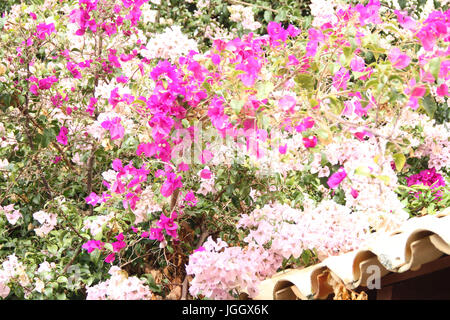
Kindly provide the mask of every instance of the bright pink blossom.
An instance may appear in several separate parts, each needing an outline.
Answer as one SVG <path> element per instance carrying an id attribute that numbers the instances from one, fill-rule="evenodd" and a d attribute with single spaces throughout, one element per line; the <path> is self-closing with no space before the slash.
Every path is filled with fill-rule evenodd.
<path id="1" fill-rule="evenodd" d="M 56 138 L 58 142 L 64 145 L 67 145 L 68 141 L 67 135 L 68 133 L 68 129 L 64 126 L 60 128 L 60 130 L 59 134 Z"/>
<path id="2" fill-rule="evenodd" d="M 114 140 L 123 138 L 124 134 L 124 128 L 121 124 L 121 118 L 117 117 L 113 118 L 115 119 L 104 121 L 100 124 L 104 129 L 109 130 L 111 138 L 111 140 Z"/>
<path id="3" fill-rule="evenodd" d="M 411 62 L 411 58 L 407 55 L 401 52 L 399 48 L 395 47 L 389 51 L 388 56 L 389 61 L 392 63 L 393 67 L 399 69 L 403 69 L 407 67 L 410 63 Z"/>
<path id="4" fill-rule="evenodd" d="M 304 137 L 303 139 L 303 143 L 306 148 L 314 148 L 317 144 L 317 137 L 315 136 L 310 136 L 308 137 Z"/>
<path id="5" fill-rule="evenodd" d="M 448 86 L 444 83 L 442 84 L 438 87 L 436 91 L 437 95 L 442 97 L 447 96 L 448 96 Z"/>
<path id="6" fill-rule="evenodd" d="M 343 67 L 334 75 L 333 80 L 333 84 L 332 82 L 333 87 L 337 89 L 337 90 L 341 89 L 346 90 L 347 88 L 348 80 L 350 79 L 350 75 L 347 69 Z"/>
<path id="7" fill-rule="evenodd" d="M 329 178 L 327 182 L 328 186 L 332 189 L 334 189 L 338 187 L 340 183 L 344 180 L 347 175 L 343 167 L 341 167 L 338 171 L 332 174 Z"/>

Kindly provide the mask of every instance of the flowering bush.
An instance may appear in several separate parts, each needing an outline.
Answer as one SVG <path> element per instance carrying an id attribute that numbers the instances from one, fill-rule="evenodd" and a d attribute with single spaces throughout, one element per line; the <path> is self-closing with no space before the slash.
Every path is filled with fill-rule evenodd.
<path id="1" fill-rule="evenodd" d="M 264 35 L 251 32 L 230 38 L 216 37 L 209 48 L 179 27 L 164 28 L 161 34 L 147 37 L 157 1 L 135 0 L 46 0 L 43 5 L 16 6 L 4 17 L 0 55 L 0 146 L 0 208 L 0 294 L 1 298 L 178 299 L 187 286 L 192 297 L 226 299 L 237 297 L 243 291 L 256 296 L 259 282 L 284 268 L 307 265 L 360 247 L 373 232 L 388 232 L 414 215 L 432 214 L 449 205 L 448 185 L 450 144 L 446 118 L 450 80 L 450 10 L 437 10 L 416 18 L 406 11 L 388 8 L 373 0 L 355 5 L 337 2 L 322 12 L 312 5 L 312 27 L 269 21 Z M 246 8 L 232 7 L 232 21 L 240 20 L 246 29 L 257 31 L 264 27 Z"/>

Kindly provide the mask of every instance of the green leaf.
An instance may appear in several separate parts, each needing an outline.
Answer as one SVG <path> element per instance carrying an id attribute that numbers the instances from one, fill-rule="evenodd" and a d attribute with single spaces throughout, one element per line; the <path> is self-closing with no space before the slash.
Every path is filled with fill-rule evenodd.
<path id="1" fill-rule="evenodd" d="M 113 247 L 111 243 L 105 243 L 104 246 L 104 248 L 110 251 L 113 251 Z"/>
<path id="2" fill-rule="evenodd" d="M 343 109 L 344 109 L 344 103 L 340 100 L 333 96 L 331 96 L 329 97 L 330 101 L 330 106 L 332 111 L 336 114 L 341 114 Z"/>
<path id="3" fill-rule="evenodd" d="M 370 170 L 366 167 L 359 167 L 355 169 L 355 174 L 369 177 L 371 176 Z"/>
<path id="4" fill-rule="evenodd" d="M 271 11 L 266 10 L 264 13 L 264 20 L 267 22 L 271 22 L 273 19 L 273 15 Z"/>
<path id="5" fill-rule="evenodd" d="M 329 138 L 329 134 L 326 130 L 322 129 L 318 129 L 317 131 L 316 129 L 316 133 L 319 138 L 323 140 L 327 140 Z"/>
<path id="6" fill-rule="evenodd" d="M 406 158 L 403 153 L 398 153 L 393 155 L 394 160 L 397 171 L 401 171 L 404 166 L 406 162 Z"/>
<path id="7" fill-rule="evenodd" d="M 49 253 L 51 253 L 53 255 L 57 255 L 58 251 L 58 247 L 55 245 L 49 245 L 48 248 Z"/>
<path id="8" fill-rule="evenodd" d="M 434 118 L 434 114 L 437 108 L 436 102 L 432 96 L 429 95 L 423 98 L 423 106 L 427 114 L 430 118 Z"/>
<path id="9" fill-rule="evenodd" d="M 309 102 L 310 102 L 310 106 L 313 108 L 319 105 L 319 102 L 318 101 L 314 99 L 310 99 Z"/>
<path id="10" fill-rule="evenodd" d="M 377 175 L 379 176 L 375 176 L 379 179 L 383 181 L 386 185 L 389 184 L 390 180 L 390 177 L 385 175 Z"/>
<path id="11" fill-rule="evenodd" d="M 429 63 L 428 64 L 429 71 L 434 77 L 437 81 L 439 75 L 440 67 L 441 62 L 440 57 L 436 57 L 432 59 L 431 59 Z"/>
<path id="12" fill-rule="evenodd" d="M 349 65 L 353 57 L 353 51 L 352 47 L 344 47 L 343 50 L 343 54 L 341 54 L 340 59 L 341 64 L 345 67 Z"/>
<path id="13" fill-rule="evenodd" d="M 255 88 L 257 91 L 256 97 L 258 100 L 262 100 L 268 98 L 269 94 L 273 91 L 274 87 L 274 84 L 271 82 L 266 81 L 268 82 L 260 82 L 256 84 Z"/>
<path id="14" fill-rule="evenodd" d="M 309 90 L 313 90 L 315 85 L 315 80 L 311 75 L 307 74 L 298 74 L 294 79 L 295 82 L 301 85 L 304 89 Z"/>
<path id="15" fill-rule="evenodd" d="M 239 114 L 241 110 L 245 103 L 246 102 L 242 100 L 238 100 L 234 99 L 232 101 L 231 99 L 230 105 L 233 111 L 237 114 Z"/>
<path id="16" fill-rule="evenodd" d="M 58 300 L 66 300 L 67 298 L 65 293 L 57 293 L 56 296 Z"/>

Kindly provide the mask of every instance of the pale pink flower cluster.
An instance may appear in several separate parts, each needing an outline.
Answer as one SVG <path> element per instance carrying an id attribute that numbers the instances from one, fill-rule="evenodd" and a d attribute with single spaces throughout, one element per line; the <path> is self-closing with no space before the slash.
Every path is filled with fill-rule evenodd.
<path id="1" fill-rule="evenodd" d="M 270 137 L 264 142 L 258 141 L 256 146 L 258 153 L 263 155 L 259 157 L 252 152 L 252 150 L 248 150 L 246 145 L 241 146 L 239 156 L 246 155 L 248 158 L 249 163 L 257 169 L 257 173 L 261 175 L 270 175 L 278 173 L 284 176 L 291 171 L 302 171 L 304 168 L 304 164 L 308 162 L 309 153 L 307 152 L 302 140 L 302 135 L 296 131 L 290 132 L 275 130 L 270 131 Z M 282 154 L 279 149 L 280 146 L 286 147 L 285 153 Z"/>
<path id="2" fill-rule="evenodd" d="M 424 139 L 424 143 L 419 146 L 415 153 L 416 156 L 429 156 L 428 167 L 430 168 L 434 168 L 438 171 L 444 168 L 450 168 L 450 132 L 444 125 L 440 125 L 434 124 L 434 120 L 428 121 L 430 122 L 425 122 L 423 127 Z"/>
<path id="3" fill-rule="evenodd" d="M 151 38 L 147 44 L 146 50 L 142 50 L 141 54 L 145 57 L 149 59 L 159 58 L 164 59 L 170 59 L 174 60 L 180 56 L 188 54 L 191 50 L 198 51 L 197 41 L 190 39 L 183 33 L 182 34 L 181 27 L 177 26 L 173 26 L 165 29 L 164 33 L 156 34 Z"/>
<path id="4" fill-rule="evenodd" d="M 310 6 L 311 14 L 314 18 L 311 24 L 315 27 L 321 27 L 325 23 L 330 22 L 333 24 L 337 23 L 338 20 L 335 14 L 336 1 L 332 0 L 312 0 Z"/>
<path id="5" fill-rule="evenodd" d="M 155 195 L 150 185 L 143 190 L 140 196 L 140 200 L 137 202 L 136 207 L 133 212 L 136 217 L 135 224 L 147 221 L 148 219 L 148 215 L 155 212 L 162 211 L 161 207 L 155 200 Z"/>
<path id="6" fill-rule="evenodd" d="M 8 256 L 6 260 L 2 262 L 2 267 L 0 270 L 0 297 L 4 299 L 9 295 L 10 291 L 8 284 L 11 281 L 18 281 L 19 284 L 24 287 L 30 285 L 30 280 L 26 274 L 26 270 L 21 261 L 20 263 L 14 253 Z"/>
<path id="7" fill-rule="evenodd" d="M 397 176 L 391 165 L 392 158 L 380 158 L 375 139 L 372 138 L 366 141 L 360 141 L 356 139 L 342 139 L 326 146 L 324 152 L 329 162 L 333 165 L 342 165 L 347 173 L 347 178 L 343 180 L 341 186 L 345 193 L 346 199 L 346 206 L 358 212 L 362 215 L 366 216 L 371 226 L 379 231 L 386 231 L 396 227 L 408 219 L 408 215 L 394 190 L 396 189 L 398 180 Z M 380 140 L 380 147 L 384 149 L 387 141 Z M 378 155 L 377 163 L 375 160 Z"/>
<path id="8" fill-rule="evenodd" d="M 50 263 L 46 261 L 45 261 L 41 263 L 38 268 L 37 271 L 38 274 L 47 274 L 47 276 L 46 277 L 47 279 L 51 278 L 51 275 L 48 275 L 48 273 L 52 271 L 52 269 L 54 269 L 56 268 L 56 264 L 54 262 Z"/>
<path id="9" fill-rule="evenodd" d="M 35 229 L 36 235 L 40 236 L 38 237 L 43 237 L 47 235 L 50 231 L 52 231 L 57 224 L 57 215 L 53 213 L 48 213 L 44 211 L 40 211 L 36 212 L 33 214 L 33 218 L 38 221 L 41 225 L 40 227 Z"/>
<path id="10" fill-rule="evenodd" d="M 255 243 L 262 246 L 271 243 L 270 250 L 286 258 L 292 257 L 298 258 L 305 249 L 316 249 L 321 256 L 335 255 L 357 249 L 367 239 L 369 226 L 366 218 L 360 214 L 352 213 L 350 209 L 331 200 L 326 200 L 316 205 L 311 199 L 306 199 L 303 204 L 304 210 L 295 209 L 285 204 L 276 203 L 267 205 L 260 209 L 256 209 L 249 215 L 243 215 L 237 227 L 250 229 L 248 236 L 243 240 L 249 243 Z"/>
<path id="11" fill-rule="evenodd" d="M 140 20 L 143 24 L 147 24 L 152 23 L 152 24 L 156 22 L 156 18 L 158 11 L 156 10 L 151 9 L 151 7 L 148 3 L 144 3 L 141 7 L 140 9 L 142 12 L 142 14 Z"/>
<path id="12" fill-rule="evenodd" d="M 114 217 L 114 213 L 109 213 L 111 214 L 106 215 L 90 217 L 83 221 L 84 225 L 82 229 L 83 230 L 90 231 L 90 232 L 94 237 L 99 233 L 102 231 L 103 226 L 104 226 Z"/>
<path id="13" fill-rule="evenodd" d="M 189 263 L 186 267 L 187 274 L 194 275 L 194 279 L 190 282 L 190 294 L 193 296 L 203 295 L 212 299 L 233 299 L 233 294 L 236 295 L 245 290 L 253 298 L 257 293 L 257 286 L 259 282 L 275 273 L 277 269 L 281 266 L 282 258 L 259 246 L 251 244 L 247 248 L 235 247 L 231 247 L 219 238 L 216 243 L 210 236 L 202 247 L 191 255 L 189 259 Z"/>
<path id="14" fill-rule="evenodd" d="M 414 157 L 429 157 L 428 168 L 434 168 L 438 171 L 444 168 L 450 168 L 450 130 L 448 130 L 448 124 L 436 124 L 435 120 L 430 119 L 427 115 L 418 113 L 411 110 L 404 110 L 399 120 L 397 126 L 399 129 L 395 131 L 393 137 L 397 137 L 406 138 L 410 141 L 413 148 L 417 148 L 414 153 Z M 401 128 L 415 128 L 420 128 L 421 135 L 414 136 Z M 384 133 L 390 133 L 387 129 Z M 421 142 L 419 138 L 421 138 L 425 141 Z"/>
<path id="15" fill-rule="evenodd" d="M 9 204 L 11 205 L 3 206 L 5 207 L 0 206 L 0 213 L 4 213 L 7 219 L 10 224 L 15 225 L 17 222 L 22 216 L 22 215 L 19 210 L 15 209 L 14 208 L 14 204 Z"/>
<path id="16" fill-rule="evenodd" d="M 351 210 L 330 200 L 323 201 L 317 205 L 311 199 L 306 199 L 304 203 L 304 210 L 295 209 L 285 204 L 274 203 L 255 210 L 249 215 L 244 214 L 238 223 L 238 227 L 250 230 L 248 236 L 243 240 L 248 244 L 245 248 L 237 247 L 231 247 L 219 238 L 215 243 L 210 236 L 201 249 L 192 254 L 186 267 L 186 272 L 194 276 L 190 288 L 190 292 L 194 297 L 200 294 L 213 299 L 230 299 L 243 291 L 247 292 L 251 298 L 256 296 L 259 282 L 275 273 L 281 265 L 283 258 L 287 259 L 291 257 L 298 258 L 305 249 L 316 249 L 320 257 L 324 257 L 354 250 L 362 246 L 369 236 L 369 225 L 365 216 L 357 213 L 351 213 Z"/>
<path id="17" fill-rule="evenodd" d="M 205 196 L 209 193 L 215 193 L 216 191 L 215 186 L 214 188 L 215 180 L 215 175 L 212 171 L 210 178 L 204 178 L 201 176 L 201 172 L 206 169 L 206 170 L 210 170 L 209 169 L 208 165 L 206 167 L 198 172 L 198 175 L 200 179 L 200 186 L 196 193 L 205 195 Z"/>
<path id="18" fill-rule="evenodd" d="M 219 24 L 219 23 L 214 20 L 213 20 L 205 27 L 204 36 L 204 37 L 209 39 L 214 40 L 218 39 L 226 41 L 232 40 L 235 36 L 232 34 L 237 30 L 231 30 L 231 32 L 226 29 L 227 28 L 222 28 Z"/>
<path id="19" fill-rule="evenodd" d="M 3 123 L 0 122 L 0 147 L 3 148 L 4 148 L 10 145 L 14 145 L 17 144 L 17 140 L 16 140 L 13 132 L 12 131 L 8 132 L 7 133 Z"/>
<path id="20" fill-rule="evenodd" d="M 87 287 L 87 300 L 150 300 L 152 296 L 150 289 L 144 282 L 135 276 L 129 277 L 125 271 L 116 266 L 112 266 L 109 271 L 111 278 L 92 287 Z"/>
<path id="21" fill-rule="evenodd" d="M 244 28 L 253 31 L 261 27 L 260 23 L 254 20 L 254 16 L 253 11 L 251 6 L 233 5 L 229 6 L 228 7 L 228 8 L 231 14 L 230 19 L 231 21 L 240 22 Z"/>

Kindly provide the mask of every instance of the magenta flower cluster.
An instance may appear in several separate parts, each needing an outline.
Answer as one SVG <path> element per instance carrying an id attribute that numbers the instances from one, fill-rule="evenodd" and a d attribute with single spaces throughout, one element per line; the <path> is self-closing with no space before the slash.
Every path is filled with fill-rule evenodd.
<path id="1" fill-rule="evenodd" d="M 446 185 L 445 179 L 437 172 L 435 168 L 423 170 L 420 173 L 412 175 L 406 178 L 408 186 L 418 185 L 422 185 L 429 186 L 432 190 Z M 442 191 L 436 190 L 434 193 L 437 199 L 442 198 Z M 415 194 L 418 198 L 420 192 Z"/>

